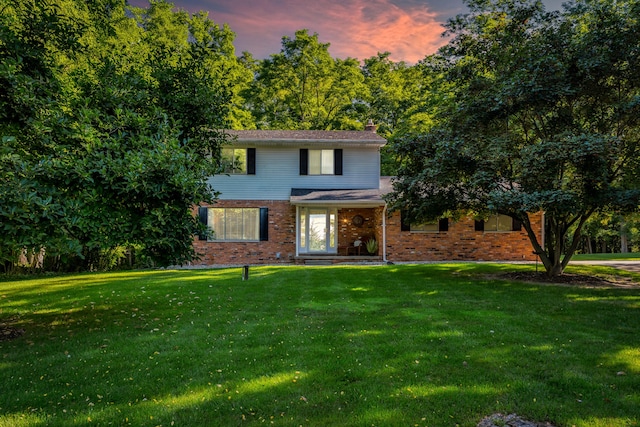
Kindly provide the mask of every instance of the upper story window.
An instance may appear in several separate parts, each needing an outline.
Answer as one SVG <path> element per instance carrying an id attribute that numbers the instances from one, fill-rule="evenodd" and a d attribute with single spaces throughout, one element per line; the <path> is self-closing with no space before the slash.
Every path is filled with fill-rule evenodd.
<path id="1" fill-rule="evenodd" d="M 334 175 L 334 150 L 324 149 L 322 150 L 309 150 L 308 154 L 309 158 L 309 175 Z"/>
<path id="2" fill-rule="evenodd" d="M 255 174 L 255 164 L 256 152 L 255 148 L 223 148 L 221 151 L 221 164 L 223 173 L 228 174 L 247 174 L 251 175 Z"/>
<path id="3" fill-rule="evenodd" d="M 343 157 L 343 149 L 300 149 L 300 175 L 342 175 Z"/>
<path id="4" fill-rule="evenodd" d="M 246 159 L 247 155 L 246 153 L 246 149 L 240 148 L 223 148 L 221 151 L 221 160 L 223 172 L 229 174 L 246 174 Z"/>
<path id="5" fill-rule="evenodd" d="M 499 214 L 497 215 L 491 215 L 485 220 L 476 221 L 476 226 L 475 224 L 476 231 L 495 232 L 500 232 L 521 231 L 521 223 L 517 220 L 511 217 L 506 215 Z"/>

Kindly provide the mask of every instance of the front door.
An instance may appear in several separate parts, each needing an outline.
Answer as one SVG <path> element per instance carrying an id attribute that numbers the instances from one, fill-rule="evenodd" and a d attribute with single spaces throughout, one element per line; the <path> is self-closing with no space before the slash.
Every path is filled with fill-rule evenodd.
<path id="1" fill-rule="evenodd" d="M 299 207 L 298 214 L 298 239 L 299 253 L 314 253 L 319 254 L 328 253 L 337 253 L 337 248 L 336 222 L 337 214 L 336 209 L 324 208 Z"/>

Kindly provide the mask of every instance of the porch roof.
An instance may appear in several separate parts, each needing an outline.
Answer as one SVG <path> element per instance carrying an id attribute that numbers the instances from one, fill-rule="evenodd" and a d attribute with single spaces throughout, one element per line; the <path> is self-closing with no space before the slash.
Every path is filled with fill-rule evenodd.
<path id="1" fill-rule="evenodd" d="M 387 177 L 381 177 L 379 188 L 373 189 L 305 189 L 293 188 L 291 191 L 290 202 L 294 205 L 328 205 L 350 207 L 373 207 L 384 206 L 385 202 L 383 196 L 391 191 L 390 179 Z"/>

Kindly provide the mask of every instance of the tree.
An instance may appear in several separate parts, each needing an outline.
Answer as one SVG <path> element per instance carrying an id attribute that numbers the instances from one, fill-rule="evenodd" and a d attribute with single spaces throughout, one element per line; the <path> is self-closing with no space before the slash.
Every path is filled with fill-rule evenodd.
<path id="1" fill-rule="evenodd" d="M 422 63 L 410 66 L 404 62 L 394 62 L 389 59 L 390 53 L 384 52 L 364 60 L 362 71 L 365 78 L 365 84 L 368 88 L 368 96 L 364 99 L 368 106 L 367 113 L 378 126 L 378 131 L 385 135 L 391 135 L 404 132 L 411 128 L 415 130 L 425 131 L 430 128 L 432 101 L 430 68 L 424 67 Z"/>
<path id="2" fill-rule="evenodd" d="M 66 231 L 61 220 L 71 213 L 61 191 L 47 181 L 50 164 L 47 160 L 56 152 L 56 132 L 59 128 L 50 124 L 62 121 L 66 104 L 64 93 L 68 92 L 70 84 L 57 72 L 66 58 L 59 52 L 67 52 L 66 57 L 73 58 L 75 53 L 82 51 L 81 40 L 82 29 L 78 21 L 64 12 L 73 9 L 73 2 L 59 2 L 55 4 L 33 0 L 18 2 L 1 0 L 0 7 L 0 135 L 2 142 L 0 149 L 0 264 L 5 269 L 11 266 L 24 251 L 32 253 L 39 252 L 45 241 L 51 253 L 67 253 L 79 251 L 79 244 L 66 238 Z"/>
<path id="3" fill-rule="evenodd" d="M 631 213 L 624 215 L 613 212 L 605 212 L 597 212 L 586 222 L 582 236 L 582 241 L 579 249 L 584 253 L 596 253 L 617 252 L 621 253 L 634 252 L 638 251 L 639 247 L 640 212 Z"/>
<path id="4" fill-rule="evenodd" d="M 0 152 L 0 191 L 1 255 L 3 263 L 15 263 L 21 251 L 37 252 L 44 248 L 55 269 L 94 268 L 101 253 L 123 245 L 137 245 L 151 265 L 164 265 L 187 262 L 196 256 L 192 246 L 193 235 L 202 229 L 192 212 L 193 205 L 216 197 L 206 180 L 216 171 L 215 156 L 226 137 L 220 132 L 232 118 L 238 90 L 232 87 L 239 81 L 251 79 L 248 70 L 235 58 L 232 45 L 233 35 L 226 27 L 220 28 L 200 13 L 192 17 L 163 1 L 153 1 L 148 9 L 127 8 L 123 0 L 86 2 L 75 0 L 8 2 L 2 0 L 2 65 L 0 69 L 1 100 L 0 135 L 4 140 Z"/>
<path id="5" fill-rule="evenodd" d="M 448 22 L 448 30 L 455 38 L 437 54 L 447 83 L 452 83 L 455 97 L 451 107 L 441 111 L 441 122 L 430 132 L 405 138 L 394 147 L 402 162 L 390 201 L 394 209 L 404 209 L 413 220 L 433 219 L 446 213 L 470 211 L 481 217 L 490 212 L 505 214 L 521 221 L 549 276 L 561 274 L 579 243 L 582 229 L 589 217 L 603 209 L 620 210 L 637 209 L 639 188 L 629 185 L 631 175 L 637 176 L 639 164 L 640 75 L 637 32 L 640 4 L 634 1 L 580 1 L 570 4 L 560 13 L 547 13 L 541 3 L 522 0 L 468 0 L 471 14 L 461 15 Z M 528 213 L 544 211 L 546 221 L 544 243 L 537 238 Z"/>
<path id="6" fill-rule="evenodd" d="M 295 32 L 295 38 L 282 37 L 282 51 L 261 62 L 254 84 L 251 90 L 250 106 L 259 128 L 286 129 L 352 129 L 361 126 L 350 114 L 354 101 L 366 90 L 357 60 L 350 58 L 344 60 L 332 58 L 328 51 L 329 44 L 319 43 L 317 34 L 309 35 L 306 29 Z"/>
<path id="7" fill-rule="evenodd" d="M 393 152 L 390 148 L 396 140 L 408 133 L 428 132 L 435 124 L 437 108 L 442 107 L 446 101 L 446 86 L 435 85 L 437 74 L 433 67 L 428 66 L 429 58 L 415 65 L 410 66 L 403 62 L 394 62 L 389 59 L 390 53 L 384 52 L 364 60 L 362 70 L 368 90 L 363 93 L 362 102 L 364 106 L 361 116 L 365 120 L 371 119 L 378 127 L 377 132 L 389 140 L 389 144 L 381 151 L 382 161 L 381 167 L 382 174 L 391 176 L 396 175 L 398 164 Z"/>

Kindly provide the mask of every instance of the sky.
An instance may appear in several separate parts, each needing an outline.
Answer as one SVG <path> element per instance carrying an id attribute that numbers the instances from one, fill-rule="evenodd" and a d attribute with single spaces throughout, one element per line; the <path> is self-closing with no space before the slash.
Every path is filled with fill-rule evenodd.
<path id="1" fill-rule="evenodd" d="M 282 36 L 294 37 L 297 30 L 306 29 L 312 34 L 317 33 L 321 43 L 330 43 L 329 52 L 335 58 L 355 58 L 362 60 L 386 51 L 391 52 L 390 59 L 397 62 L 402 61 L 413 64 L 433 53 L 447 41 L 442 38 L 443 25 L 450 18 L 465 11 L 463 0 L 171 0 L 176 7 L 192 13 L 205 10 L 215 23 L 221 25 L 226 23 L 236 35 L 235 43 L 236 55 L 248 50 L 256 59 L 268 58 L 270 54 L 280 53 Z M 548 10 L 559 10 L 563 0 L 543 0 Z M 130 5 L 148 7 L 148 0 L 129 0 Z"/>

